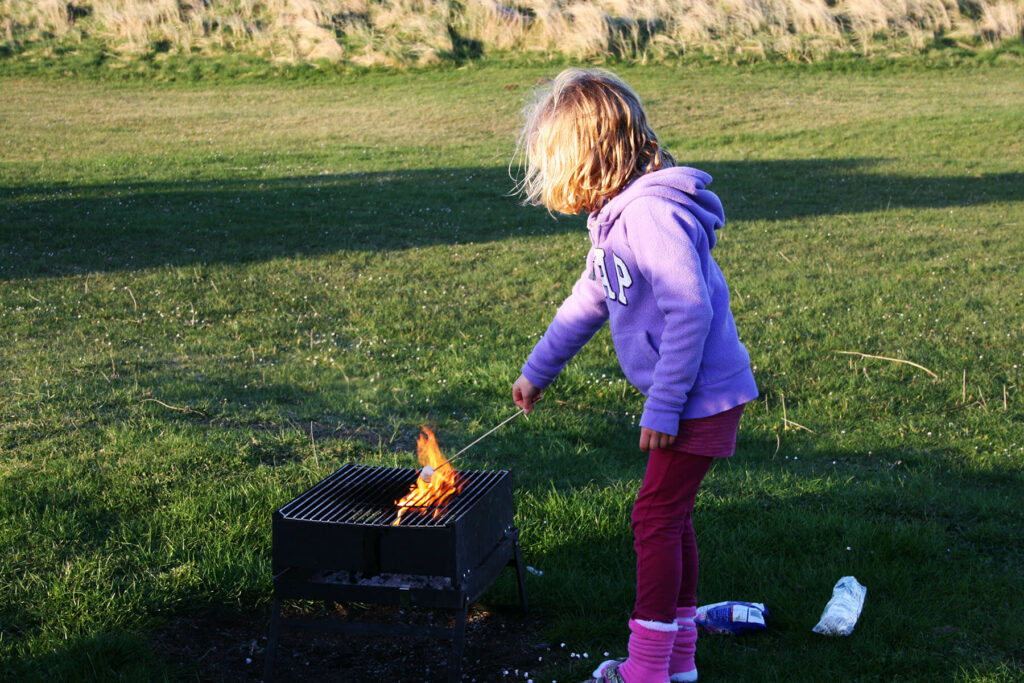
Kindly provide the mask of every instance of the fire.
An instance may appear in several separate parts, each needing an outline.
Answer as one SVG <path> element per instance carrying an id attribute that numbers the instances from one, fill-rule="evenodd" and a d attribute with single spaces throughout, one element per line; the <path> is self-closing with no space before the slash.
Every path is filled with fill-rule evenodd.
<path id="1" fill-rule="evenodd" d="M 419 467 L 430 466 L 434 471 L 429 483 L 418 476 L 415 483 L 407 495 L 396 501 L 398 516 L 392 525 L 399 525 L 405 512 L 412 508 L 433 507 L 433 516 L 439 515 L 441 508 L 459 491 L 458 475 L 441 453 L 434 434 L 427 427 L 423 427 L 417 443 Z"/>

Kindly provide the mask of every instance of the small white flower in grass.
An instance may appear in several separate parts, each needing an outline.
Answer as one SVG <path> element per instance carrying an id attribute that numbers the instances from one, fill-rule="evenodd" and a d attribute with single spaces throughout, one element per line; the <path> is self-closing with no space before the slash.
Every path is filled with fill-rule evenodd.
<path id="1" fill-rule="evenodd" d="M 252 663 L 252 659 L 250 658 L 246 658 L 245 661 L 246 664 L 250 664 Z"/>
<path id="2" fill-rule="evenodd" d="M 604 652 L 603 655 L 605 658 L 609 657 L 609 652 Z"/>
<path id="3" fill-rule="evenodd" d="M 847 546 L 846 549 L 847 551 L 851 551 L 853 549 L 849 546 Z"/>
<path id="4" fill-rule="evenodd" d="M 583 658 L 585 659 L 589 658 L 589 654 L 587 653 L 583 653 Z"/>

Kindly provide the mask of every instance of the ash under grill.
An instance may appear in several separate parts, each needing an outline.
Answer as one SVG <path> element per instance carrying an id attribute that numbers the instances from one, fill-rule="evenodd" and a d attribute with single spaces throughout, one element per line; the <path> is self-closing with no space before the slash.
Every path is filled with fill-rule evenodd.
<path id="1" fill-rule="evenodd" d="M 449 682 L 459 681 L 468 605 L 482 595 L 506 566 L 515 566 L 523 609 L 527 609 L 517 531 L 513 524 L 512 474 L 507 471 L 458 471 L 456 494 L 443 505 L 405 508 L 400 525 L 394 525 L 399 513 L 395 501 L 407 494 L 419 475 L 417 470 L 348 464 L 277 510 L 273 516 L 273 540 L 274 600 L 264 680 L 270 680 L 278 630 L 288 627 L 385 635 L 427 635 L 453 641 L 449 661 Z M 280 618 L 281 599 L 321 600 L 416 606 L 454 610 L 454 629 L 332 621 L 329 626 L 306 620 Z"/>

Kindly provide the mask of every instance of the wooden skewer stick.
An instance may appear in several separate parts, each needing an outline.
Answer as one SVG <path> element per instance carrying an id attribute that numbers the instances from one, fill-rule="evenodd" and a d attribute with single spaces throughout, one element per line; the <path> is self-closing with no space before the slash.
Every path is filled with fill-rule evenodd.
<path id="1" fill-rule="evenodd" d="M 504 420 L 449 458 L 442 465 L 437 468 L 433 468 L 428 472 L 426 471 L 429 466 L 425 467 L 421 471 L 420 477 L 429 483 L 433 473 L 449 465 L 452 461 L 460 456 L 482 440 L 518 416 L 525 413 L 525 408 L 520 410 Z"/>

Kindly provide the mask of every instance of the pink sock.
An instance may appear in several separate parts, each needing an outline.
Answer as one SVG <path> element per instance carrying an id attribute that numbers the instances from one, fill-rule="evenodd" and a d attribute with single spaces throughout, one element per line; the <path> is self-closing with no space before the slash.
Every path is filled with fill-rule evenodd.
<path id="1" fill-rule="evenodd" d="M 669 661 L 676 635 L 677 627 L 675 623 L 665 623 L 630 619 L 629 626 L 631 633 L 628 645 L 628 658 L 618 669 L 626 683 L 668 683 Z"/>
<path id="2" fill-rule="evenodd" d="M 669 667 L 670 679 L 673 683 L 686 683 L 698 680 L 694 657 L 698 635 L 694 620 L 696 607 L 678 607 L 676 613 L 676 623 L 678 628 L 671 655 Z"/>

